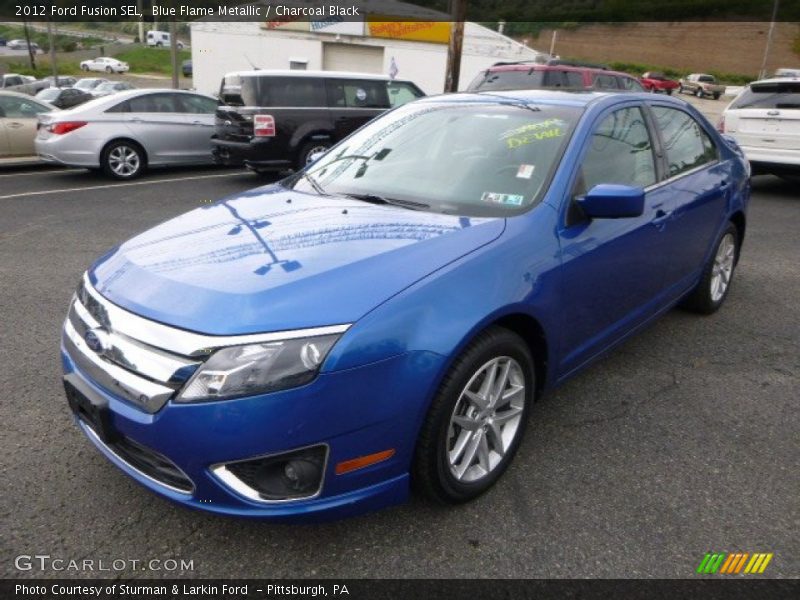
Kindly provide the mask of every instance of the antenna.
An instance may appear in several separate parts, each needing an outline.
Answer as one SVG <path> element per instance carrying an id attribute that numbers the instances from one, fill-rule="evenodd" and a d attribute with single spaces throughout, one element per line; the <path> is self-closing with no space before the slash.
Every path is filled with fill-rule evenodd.
<path id="1" fill-rule="evenodd" d="M 246 55 L 248 54 L 244 54 L 244 56 L 246 59 L 250 64 L 254 71 L 255 70 L 260 70 L 260 68 L 254 64 L 252 60 Z"/>

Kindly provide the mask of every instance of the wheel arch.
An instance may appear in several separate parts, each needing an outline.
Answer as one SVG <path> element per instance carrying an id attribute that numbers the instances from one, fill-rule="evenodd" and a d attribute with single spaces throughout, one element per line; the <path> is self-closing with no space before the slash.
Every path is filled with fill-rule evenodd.
<path id="1" fill-rule="evenodd" d="M 102 158 L 109 147 L 111 145 L 118 142 L 126 142 L 134 144 L 140 148 L 143 154 L 144 166 L 149 166 L 149 157 L 146 149 L 144 145 L 133 137 L 127 136 L 116 136 L 106 142 L 101 149 L 99 157 L 101 166 L 102 166 Z"/>
<path id="2" fill-rule="evenodd" d="M 737 264 L 741 252 L 741 248 L 744 240 L 746 229 L 746 219 L 742 210 L 738 210 L 731 215 L 730 220 L 735 226 L 737 230 L 739 251 L 736 256 Z"/>
<path id="3" fill-rule="evenodd" d="M 507 329 L 520 336 L 525 342 L 534 358 L 535 374 L 535 391 L 537 398 L 544 388 L 547 380 L 549 355 L 548 342 L 544 329 L 538 320 L 529 314 L 516 312 L 498 318 L 484 327 L 481 331 L 493 326 L 497 326 Z"/>

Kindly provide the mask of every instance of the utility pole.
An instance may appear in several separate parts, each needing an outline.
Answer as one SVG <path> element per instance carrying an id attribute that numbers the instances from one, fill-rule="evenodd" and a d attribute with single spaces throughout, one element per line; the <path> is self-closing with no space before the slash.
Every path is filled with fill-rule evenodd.
<path id="1" fill-rule="evenodd" d="M 450 13 L 452 18 L 447 63 L 444 93 L 454 92 L 458 91 L 463 43 L 464 23 L 466 16 L 466 0 L 450 0 Z"/>
<path id="2" fill-rule="evenodd" d="M 30 34 L 28 24 L 26 20 L 23 21 L 24 32 L 26 40 L 31 69 L 35 71 L 36 69 L 35 56 L 35 51 L 31 45 Z"/>
<path id="3" fill-rule="evenodd" d="M 174 16 L 170 21 L 170 45 L 172 69 L 172 85 L 173 89 L 179 89 L 178 53 L 177 46 L 177 26 Z"/>
<path id="4" fill-rule="evenodd" d="M 758 78 L 762 79 L 766 77 L 766 67 L 770 50 L 779 4 L 779 0 L 774 0 L 772 18 L 769 29 L 763 58 L 761 68 L 759 72 Z"/>
<path id="5" fill-rule="evenodd" d="M 53 86 L 58 88 L 60 86 L 58 82 L 58 75 L 56 59 L 55 42 L 55 37 L 53 31 L 53 24 L 52 19 L 48 19 L 47 23 L 50 51 L 50 56 L 53 79 Z"/>
<path id="6" fill-rule="evenodd" d="M 145 44 L 144 29 L 144 24 L 143 17 L 140 17 L 138 24 L 138 35 L 140 44 Z M 143 16 L 143 4 L 142 0 L 137 0 L 137 9 L 139 14 Z"/>

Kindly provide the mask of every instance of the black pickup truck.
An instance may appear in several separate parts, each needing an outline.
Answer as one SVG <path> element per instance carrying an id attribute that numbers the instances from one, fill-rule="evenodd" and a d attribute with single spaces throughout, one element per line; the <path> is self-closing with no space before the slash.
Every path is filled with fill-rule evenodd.
<path id="1" fill-rule="evenodd" d="M 215 133 L 212 137 L 212 153 L 217 163 L 229 165 L 245 165 L 258 173 L 304 167 L 312 156 L 330 147 L 382 112 L 423 96 L 423 91 L 412 82 L 395 80 L 378 75 L 321 71 L 257 71 L 230 73 L 222 79 L 215 122 Z"/>

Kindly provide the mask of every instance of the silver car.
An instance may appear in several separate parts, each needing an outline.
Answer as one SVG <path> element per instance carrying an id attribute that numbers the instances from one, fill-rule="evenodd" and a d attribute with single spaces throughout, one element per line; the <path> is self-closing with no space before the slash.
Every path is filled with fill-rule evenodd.
<path id="1" fill-rule="evenodd" d="M 210 138 L 214 131 L 214 115 L 217 103 L 214 98 L 196 93 L 167 89 L 148 89 L 127 91 L 92 100 L 73 109 L 40 117 L 38 134 L 35 143 L 37 153 L 42 160 L 91 169 L 101 169 L 108 175 L 117 179 L 132 179 L 142 174 L 147 167 L 212 163 Z"/>

